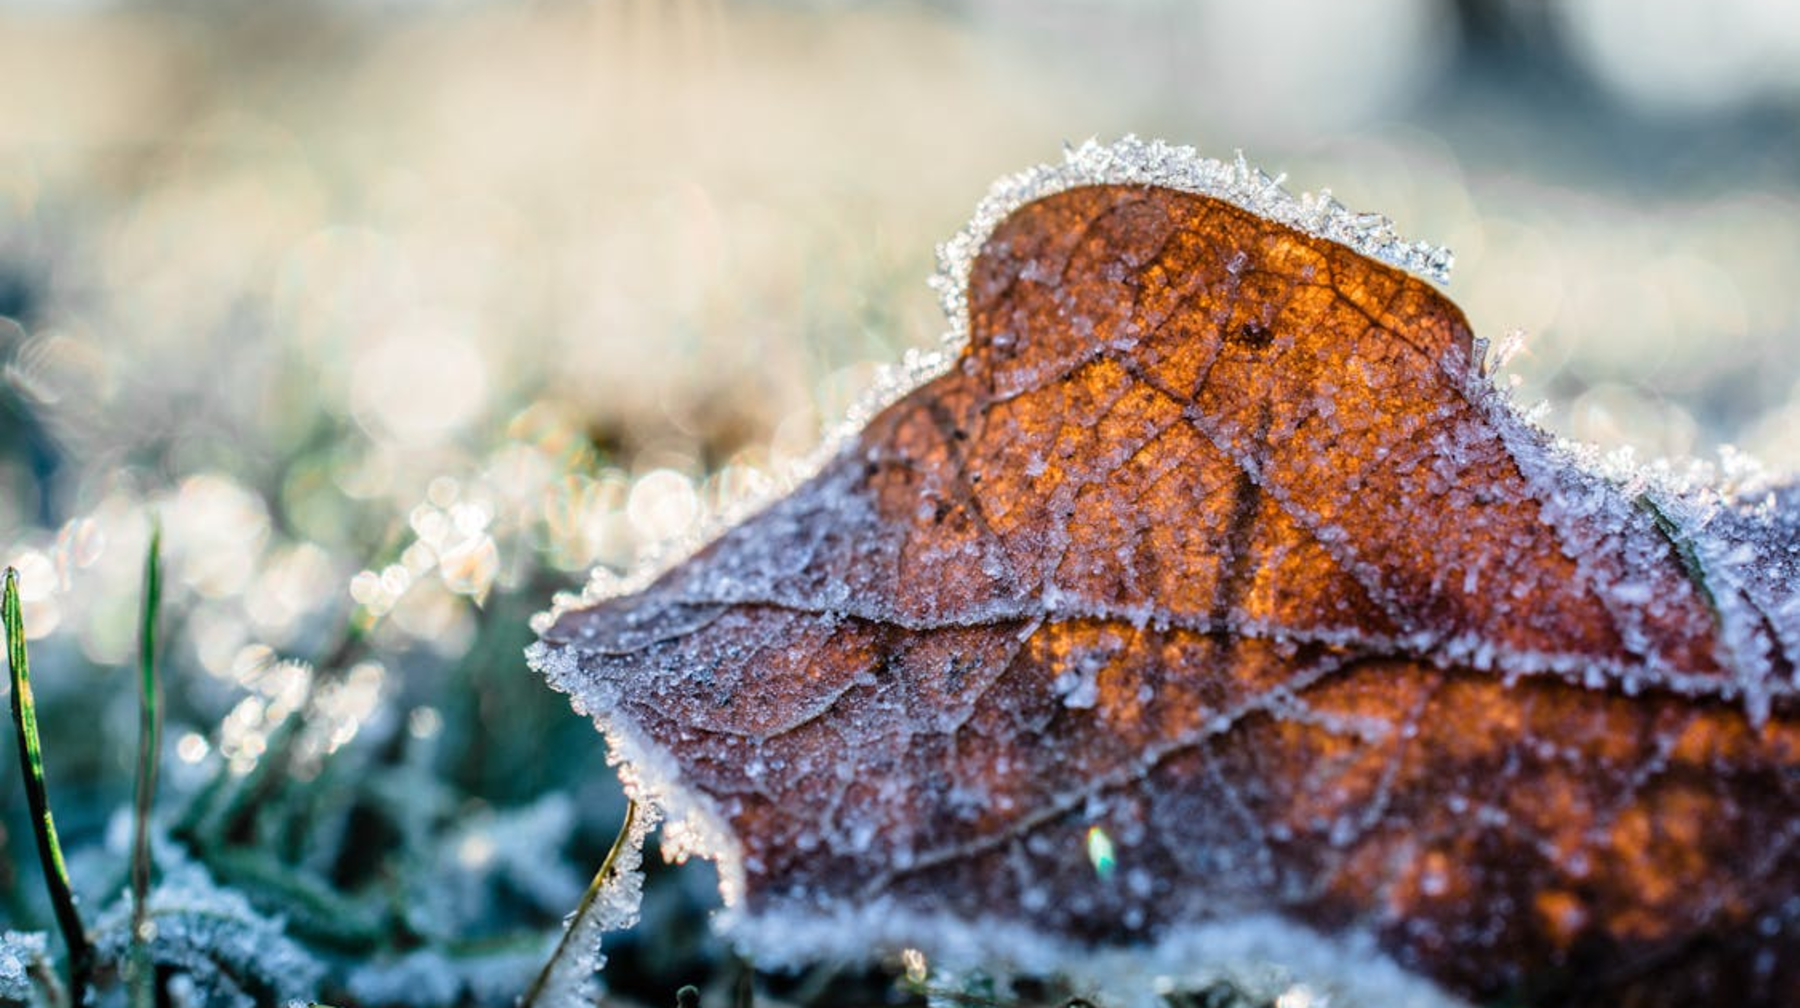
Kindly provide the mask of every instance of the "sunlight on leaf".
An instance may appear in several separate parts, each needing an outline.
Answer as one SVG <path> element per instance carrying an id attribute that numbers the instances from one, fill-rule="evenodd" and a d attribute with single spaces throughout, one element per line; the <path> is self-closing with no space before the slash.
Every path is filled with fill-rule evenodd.
<path id="1" fill-rule="evenodd" d="M 810 483 L 729 532 L 639 594 L 568 608 L 546 628 L 536 661 L 710 844 L 736 907 L 732 935 L 762 961 L 789 962 L 913 946 L 940 960 L 1059 970 L 1078 948 L 1187 949 L 1200 976 L 1261 954 L 1338 983 L 1367 968 L 1370 940 L 1395 962 L 1467 998 L 1526 997 L 1571 1004 L 1774 1004 L 1799 989 L 1800 724 L 1793 487 L 1758 488 L 1740 498 L 1638 472 L 1601 473 L 1521 419 L 1480 368 L 1484 354 L 1457 308 L 1428 285 L 1357 253 L 1394 241 L 1384 222 L 1306 208 L 1242 167 L 1170 164 L 1170 149 L 1127 142 L 1104 156 L 1080 150 L 1061 175 L 1023 175 L 952 267 L 948 303 L 967 314 L 967 347 L 873 419 Z"/>

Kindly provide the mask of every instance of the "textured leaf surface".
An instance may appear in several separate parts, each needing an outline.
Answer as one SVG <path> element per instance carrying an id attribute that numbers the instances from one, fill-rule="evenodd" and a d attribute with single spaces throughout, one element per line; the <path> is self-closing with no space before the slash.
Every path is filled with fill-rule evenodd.
<path id="1" fill-rule="evenodd" d="M 1009 215 L 989 237 L 968 278 L 969 344 L 951 369 L 886 409 L 810 483 L 731 531 L 639 594 L 565 611 L 544 634 L 540 665 L 621 741 L 707 810 L 741 879 L 748 927 L 879 904 L 906 921 L 883 934 L 934 950 L 948 922 L 995 922 L 1084 946 L 1145 944 L 1187 926 L 1273 916 L 1324 934 L 1369 934 L 1401 965 L 1474 999 L 1522 993 L 1553 1003 L 1800 1004 L 1800 709 L 1795 692 L 1794 493 L 1752 506 L 1604 478 L 1576 465 L 1489 388 L 1461 312 L 1427 285 L 1340 246 L 1203 195 L 1141 186 L 1086 185 L 1044 197 Z"/>

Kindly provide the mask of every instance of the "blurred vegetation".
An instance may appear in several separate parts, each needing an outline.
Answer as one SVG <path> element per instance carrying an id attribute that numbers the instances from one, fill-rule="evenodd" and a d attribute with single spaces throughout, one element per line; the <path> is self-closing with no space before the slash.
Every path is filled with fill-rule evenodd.
<path id="1" fill-rule="evenodd" d="M 161 977 L 172 1003 L 212 1003 L 205 989 L 359 1004 L 510 1004 L 538 968 L 625 812 L 598 736 L 523 668 L 530 616 L 598 564 L 622 570 L 794 472 L 881 364 L 934 341 L 944 325 L 925 288 L 932 254 L 996 175 L 1055 157 L 1060 142 L 1137 131 L 1251 159 L 1458 251 L 1453 293 L 1483 334 L 1532 331 L 1513 369 L 1523 399 L 1549 398 L 1552 424 L 1573 436 L 1655 455 L 1707 454 L 1734 442 L 1785 468 L 1800 462 L 1800 296 L 1789 277 L 1800 253 L 1800 26 L 1755 4 L 1721 3 L 1698 29 L 1676 4 L 1383 1 L 1374 5 L 970 0 L 906 3 L 550 2 L 79 3 L 8 0 L 0 8 L 0 560 L 19 569 L 52 797 L 89 927 L 122 942 L 135 759 L 140 575 L 153 515 L 166 527 L 160 660 L 166 697 L 154 854 L 164 894 Z M 729 1004 L 745 969 L 705 933 L 712 885 L 704 866 L 651 878 L 643 925 L 608 942 L 614 994 L 660 1005 L 694 982 L 710 1005 Z M 0 927 L 52 931 L 17 766 L 0 763 Z M 821 1005 L 924 997 L 890 972 L 761 978 L 763 998 Z"/>

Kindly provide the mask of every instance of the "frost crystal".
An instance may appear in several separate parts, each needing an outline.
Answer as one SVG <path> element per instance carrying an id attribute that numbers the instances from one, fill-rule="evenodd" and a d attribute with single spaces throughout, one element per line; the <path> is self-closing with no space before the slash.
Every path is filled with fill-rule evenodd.
<path id="1" fill-rule="evenodd" d="M 29 1002 L 34 992 L 29 974 L 34 966 L 47 961 L 47 937 L 43 933 L 7 931 L 0 935 L 0 1001 Z"/>
<path id="2" fill-rule="evenodd" d="M 639 800 L 625 835 L 620 839 L 604 879 L 565 924 L 566 933 L 544 978 L 536 1003 L 552 1008 L 569 1008 L 592 1003 L 592 991 L 597 973 L 606 964 L 601 941 L 605 933 L 629 928 L 636 924 L 642 901 L 642 852 L 648 836 L 660 818 L 655 805 Z"/>
<path id="3" fill-rule="evenodd" d="M 284 921 L 259 914 L 240 893 L 217 886 L 200 865 L 181 860 L 166 848 L 157 855 L 165 876 L 148 896 L 149 954 L 154 964 L 190 978 L 201 1004 L 247 1008 L 315 997 L 325 967 L 285 935 Z M 130 894 L 124 894 L 98 920 L 96 948 L 101 957 L 122 960 L 130 947 Z"/>
<path id="4" fill-rule="evenodd" d="M 1258 1003 L 1269 1003 L 1298 985 L 1312 985 L 1325 1003 L 1350 1008 L 1467 1008 L 1467 1003 L 1399 967 L 1365 932 L 1329 937 L 1271 915 L 1242 917 L 1226 922 L 1177 928 L 1152 945 L 1094 950 L 1064 943 L 1007 920 L 917 914 L 880 898 L 857 907 L 839 906 L 827 911 L 775 915 L 740 921 L 729 933 L 743 951 L 767 968 L 796 968 L 819 959 L 854 962 L 866 957 L 870 947 L 899 948 L 917 936 L 930 935 L 936 952 L 931 961 L 934 979 L 976 972 L 1061 977 L 1097 1003 L 1116 1008 L 1168 1008 L 1168 993 L 1201 990 L 1223 982 Z"/>
<path id="5" fill-rule="evenodd" d="M 1351 212 L 1326 191 L 1295 196 L 1282 187 L 1286 176 L 1272 176 L 1248 164 L 1240 151 L 1231 163 L 1201 156 L 1194 148 L 1128 136 L 1110 145 L 1090 139 L 1077 148 L 1066 149 L 1064 163 L 1037 166 L 996 181 L 963 230 L 938 249 L 939 271 L 932 281 L 953 328 L 945 338 L 949 350 L 958 350 L 968 339 L 967 283 L 973 263 L 998 224 L 1023 205 L 1072 188 L 1089 185 L 1138 185 L 1164 187 L 1223 199 L 1263 217 L 1342 244 L 1357 252 L 1446 284 L 1455 259 L 1449 250 L 1425 242 L 1401 240 L 1385 215 Z"/>

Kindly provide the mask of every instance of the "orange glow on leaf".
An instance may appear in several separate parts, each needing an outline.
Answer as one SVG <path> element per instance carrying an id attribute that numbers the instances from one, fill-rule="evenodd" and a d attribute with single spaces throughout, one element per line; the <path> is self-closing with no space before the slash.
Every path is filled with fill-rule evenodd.
<path id="1" fill-rule="evenodd" d="M 1704 582 L 1654 506 L 1573 464 L 1485 384 L 1462 313 L 1429 285 L 1337 245 L 1200 194 L 1097 184 L 1046 196 L 1013 212 L 989 238 L 968 282 L 970 342 L 952 368 L 891 406 L 813 480 L 637 595 L 565 612 L 544 638 L 573 657 L 562 686 L 666 750 L 686 785 L 713 801 L 742 851 L 748 913 L 822 912 L 879 898 L 924 915 L 1005 922 L 1092 946 L 1143 944 L 1184 925 L 1273 913 L 1326 933 L 1369 930 L 1398 962 L 1473 1000 L 1521 996 L 1542 1004 L 1800 1004 L 1800 710 L 1775 623 L 1721 632 L 1736 584 Z M 1083 853 L 1094 835 L 1106 837 L 1107 872 Z"/>

